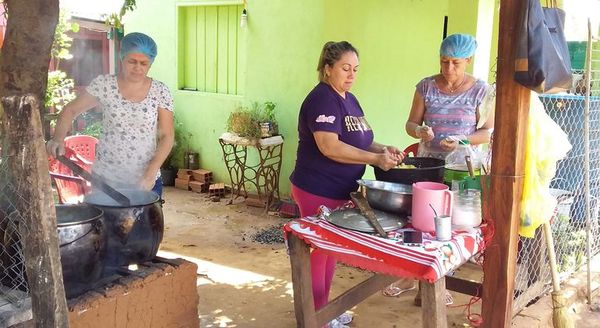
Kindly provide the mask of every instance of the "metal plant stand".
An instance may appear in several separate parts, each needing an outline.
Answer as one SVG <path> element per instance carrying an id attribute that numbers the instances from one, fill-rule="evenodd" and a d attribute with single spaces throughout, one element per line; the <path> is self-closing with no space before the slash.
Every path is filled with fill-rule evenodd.
<path id="1" fill-rule="evenodd" d="M 270 206 L 275 199 L 280 199 L 279 186 L 279 179 L 281 166 L 283 142 L 273 145 L 263 146 L 259 143 L 252 145 L 235 143 L 220 138 L 219 142 L 222 148 L 224 161 L 230 177 L 232 189 L 232 197 L 229 202 L 231 204 L 236 198 L 240 197 L 249 198 L 248 187 L 253 187 L 256 191 L 258 195 L 258 201 L 265 205 L 265 210 L 268 210 Z M 247 164 L 248 147 L 257 149 L 258 157 L 258 164 Z"/>

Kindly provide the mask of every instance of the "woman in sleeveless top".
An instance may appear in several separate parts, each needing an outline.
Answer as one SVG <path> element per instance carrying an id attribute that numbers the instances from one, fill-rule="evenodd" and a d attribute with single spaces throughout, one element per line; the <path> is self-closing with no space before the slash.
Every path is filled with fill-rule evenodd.
<path id="1" fill-rule="evenodd" d="M 445 159 L 446 155 L 456 148 L 458 139 L 467 139 L 471 145 L 477 145 L 489 143 L 494 121 L 492 112 L 484 118 L 480 110 L 480 105 L 491 89 L 487 83 L 470 75 L 465 72 L 466 67 L 471 63 L 477 45 L 476 41 L 472 36 L 463 34 L 453 34 L 443 40 L 440 49 L 440 73 L 423 79 L 417 84 L 409 117 L 406 123 L 406 132 L 411 136 L 420 140 L 418 156 L 431 157 Z"/>

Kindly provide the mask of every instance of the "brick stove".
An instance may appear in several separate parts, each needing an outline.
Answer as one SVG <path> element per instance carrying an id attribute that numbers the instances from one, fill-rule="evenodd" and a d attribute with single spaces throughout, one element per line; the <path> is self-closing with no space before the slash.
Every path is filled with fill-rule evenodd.
<path id="1" fill-rule="evenodd" d="M 157 257 L 152 261 L 138 265 L 138 270 L 132 271 L 124 269 L 120 270 L 113 276 L 104 278 L 94 289 L 76 298 L 68 300 L 70 328 L 95 328 L 118 327 L 138 328 L 199 327 L 199 320 L 197 310 L 199 300 L 196 287 L 196 278 L 197 266 L 193 263 L 180 259 L 165 259 Z"/>

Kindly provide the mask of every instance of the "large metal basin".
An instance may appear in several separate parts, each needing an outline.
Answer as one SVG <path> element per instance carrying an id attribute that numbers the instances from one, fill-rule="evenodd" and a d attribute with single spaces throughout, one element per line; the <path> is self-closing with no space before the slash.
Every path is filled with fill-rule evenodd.
<path id="1" fill-rule="evenodd" d="M 403 184 L 374 180 L 357 180 L 358 184 L 365 187 L 366 191 L 366 197 L 369 204 L 372 208 L 401 215 L 410 215 L 412 206 L 412 186 Z"/>

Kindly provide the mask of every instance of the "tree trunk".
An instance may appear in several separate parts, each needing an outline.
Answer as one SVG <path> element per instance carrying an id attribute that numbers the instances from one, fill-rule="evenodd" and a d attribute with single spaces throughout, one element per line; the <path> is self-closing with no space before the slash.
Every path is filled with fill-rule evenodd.
<path id="1" fill-rule="evenodd" d="M 41 124 L 37 102 L 33 96 L 20 96 L 3 97 L 2 102 L 5 112 L 4 128 L 7 133 L 8 161 L 13 176 L 17 177 L 15 201 L 16 209 L 22 218 L 19 227 L 21 233 L 30 294 L 32 299 L 32 309 L 36 327 L 68 327 L 68 320 L 59 251 L 56 216 L 48 171 L 48 164 L 42 134 Z"/>
<path id="2" fill-rule="evenodd" d="M 67 309 L 62 278 L 55 213 L 43 137 L 42 126 L 43 100 L 46 87 L 50 52 L 59 13 L 59 0 L 5 0 L 8 11 L 7 29 L 0 59 L 0 94 L 4 112 L 3 125 L 6 138 L 5 148 L 13 179 L 12 183 L 16 188 L 16 207 L 22 218 L 21 233 L 23 237 L 24 254 L 34 320 L 36 327 L 68 327 Z"/>
<path id="3" fill-rule="evenodd" d="M 41 111 L 43 109 L 43 102 L 47 81 L 48 70 L 50 58 L 50 51 L 54 37 L 54 32 L 58 21 L 59 11 L 59 0 L 4 0 L 7 5 L 8 16 L 4 43 L 1 51 L 0 66 L 0 95 L 5 96 L 31 94 L 39 101 Z"/>

